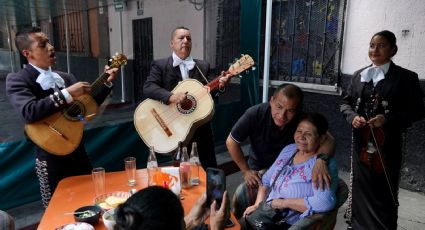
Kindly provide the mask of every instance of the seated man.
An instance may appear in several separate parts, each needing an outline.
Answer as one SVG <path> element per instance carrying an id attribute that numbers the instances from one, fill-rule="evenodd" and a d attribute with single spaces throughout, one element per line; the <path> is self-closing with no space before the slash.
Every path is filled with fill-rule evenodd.
<path id="1" fill-rule="evenodd" d="M 261 185 L 261 178 L 260 171 L 268 169 L 276 159 L 283 147 L 294 142 L 293 136 L 302 110 L 303 96 L 302 90 L 298 87 L 292 84 L 281 84 L 275 91 L 269 102 L 256 105 L 248 109 L 233 127 L 229 136 L 226 141 L 227 148 L 232 158 L 243 173 L 244 180 L 247 186 L 243 185 L 237 189 L 234 198 L 234 214 L 239 219 L 246 207 L 253 204 L 256 198 L 257 190 L 258 186 Z M 326 162 L 328 158 L 328 154 L 332 154 L 334 150 L 334 144 L 333 137 L 328 133 L 325 139 L 320 145 L 319 152 L 324 154 L 319 154 L 320 158 L 314 166 L 312 178 L 314 187 L 323 188 L 323 181 L 329 188 L 330 182 L 330 177 L 327 171 Z M 247 139 L 249 138 L 251 146 L 248 162 L 246 162 L 241 147 L 241 143 Z"/>
<path id="2" fill-rule="evenodd" d="M 299 220 L 303 218 L 317 213 L 329 211 L 334 208 L 336 201 L 335 193 L 338 186 L 338 171 L 335 160 L 332 158 L 329 162 L 329 167 L 331 175 L 331 189 L 327 188 L 323 190 L 312 187 L 312 172 L 313 166 L 317 160 L 320 153 L 318 151 L 319 144 L 326 138 L 328 125 L 327 121 L 321 114 L 315 113 L 310 113 L 302 116 L 294 134 L 295 144 L 291 144 L 285 147 L 271 167 L 263 176 L 255 204 L 247 208 L 244 213 L 244 217 L 246 217 L 249 224 L 256 229 L 274 229 L 279 226 L 279 229 L 286 229 Z M 272 215 L 264 215 L 267 209 L 271 210 Z"/>

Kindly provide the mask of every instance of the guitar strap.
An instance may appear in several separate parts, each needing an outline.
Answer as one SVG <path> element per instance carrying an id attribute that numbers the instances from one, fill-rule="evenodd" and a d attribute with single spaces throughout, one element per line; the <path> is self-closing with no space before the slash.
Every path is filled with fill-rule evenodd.
<path id="1" fill-rule="evenodd" d="M 195 64 L 196 67 L 200 73 L 202 77 L 203 77 L 207 84 L 209 83 L 209 82 L 205 76 L 202 72 L 200 68 L 199 69 L 198 65 Z M 215 96 L 217 97 L 222 93 L 224 93 L 226 89 L 225 88 L 224 86 L 223 88 L 219 88 L 218 91 Z"/>
<path id="2" fill-rule="evenodd" d="M 203 78 L 206 82 L 208 85 L 209 82 L 201 70 L 198 66 L 198 65 L 195 64 L 196 67 L 200 73 Z"/>

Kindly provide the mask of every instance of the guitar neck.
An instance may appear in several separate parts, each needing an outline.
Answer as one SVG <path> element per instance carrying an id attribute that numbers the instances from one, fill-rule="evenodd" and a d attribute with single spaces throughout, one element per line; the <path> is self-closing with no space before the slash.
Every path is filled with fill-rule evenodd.
<path id="1" fill-rule="evenodd" d="M 230 78 L 241 73 L 249 68 L 254 65 L 254 62 L 252 58 L 248 55 L 243 55 L 242 57 L 229 67 L 229 69 L 225 72 L 230 75 L 228 77 Z M 212 91 L 218 88 L 220 83 L 219 81 L 220 77 L 221 76 L 219 76 L 209 83 L 207 85 L 210 89 L 210 91 Z"/>
<path id="2" fill-rule="evenodd" d="M 206 85 L 207 86 L 210 88 L 210 91 L 216 90 L 219 86 L 220 81 L 219 83 L 219 81 L 220 77 L 217 77 Z M 234 76 L 235 75 L 231 75 L 231 76 L 228 77 L 230 78 Z"/>
<path id="3" fill-rule="evenodd" d="M 98 91 L 103 85 L 107 80 L 109 76 L 109 74 L 105 72 L 101 74 L 91 85 L 92 88 L 91 95 L 92 96 L 96 95 Z"/>

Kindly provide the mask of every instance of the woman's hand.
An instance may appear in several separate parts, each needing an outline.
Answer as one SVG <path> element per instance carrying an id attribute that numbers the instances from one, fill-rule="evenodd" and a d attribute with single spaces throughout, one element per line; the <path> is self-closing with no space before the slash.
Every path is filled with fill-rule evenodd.
<path id="1" fill-rule="evenodd" d="M 195 204 L 190 211 L 190 213 L 184 218 L 186 225 L 186 229 L 191 229 L 202 224 L 208 215 L 208 213 L 206 209 L 206 194 L 204 193 L 198 200 Z"/>
<path id="2" fill-rule="evenodd" d="M 248 187 L 252 187 L 255 188 L 259 187 L 262 183 L 259 174 L 259 172 L 254 170 L 245 170 L 247 171 L 243 171 L 243 176 L 244 180 L 246 183 Z"/>
<path id="3" fill-rule="evenodd" d="M 243 217 L 245 217 L 252 213 L 253 212 L 258 208 L 259 204 L 254 204 L 254 205 L 247 207 L 244 213 L 243 212 Z"/>
<path id="4" fill-rule="evenodd" d="M 365 119 L 363 118 L 365 117 L 359 116 L 355 116 L 352 122 L 352 126 L 357 129 L 357 128 L 361 128 L 365 126 L 367 123 Z"/>
<path id="5" fill-rule="evenodd" d="M 220 208 L 219 210 L 216 210 L 216 201 L 213 201 L 213 202 L 210 207 L 210 220 L 211 230 L 220 230 L 224 229 L 225 222 L 230 216 L 229 208 L 229 204 L 227 195 L 227 191 L 223 192 L 223 197 Z"/>
<path id="6" fill-rule="evenodd" d="M 386 120 L 384 116 L 385 115 L 379 114 L 377 115 L 373 118 L 368 121 L 370 127 L 374 128 L 378 128 L 383 126 Z"/>

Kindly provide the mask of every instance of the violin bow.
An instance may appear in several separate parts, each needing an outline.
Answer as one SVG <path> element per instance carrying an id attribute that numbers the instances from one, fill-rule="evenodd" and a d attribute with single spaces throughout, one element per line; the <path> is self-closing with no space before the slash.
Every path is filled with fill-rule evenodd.
<path id="1" fill-rule="evenodd" d="M 381 165 L 383 169 L 386 180 L 387 183 L 395 206 L 399 206 L 399 204 L 395 197 L 389 178 L 385 165 L 384 165 L 382 156 L 379 146 L 378 148 L 378 143 L 373 129 L 369 124 L 370 132 L 371 130 L 373 140 L 376 147 L 377 152 L 380 160 Z M 377 109 L 378 104 L 380 100 L 378 99 L 380 98 L 378 94 L 376 94 L 375 96 L 374 94 L 373 112 L 374 114 Z M 365 114 L 368 121 L 370 120 L 370 115 L 369 117 L 370 110 L 369 113 L 367 111 Z"/>

